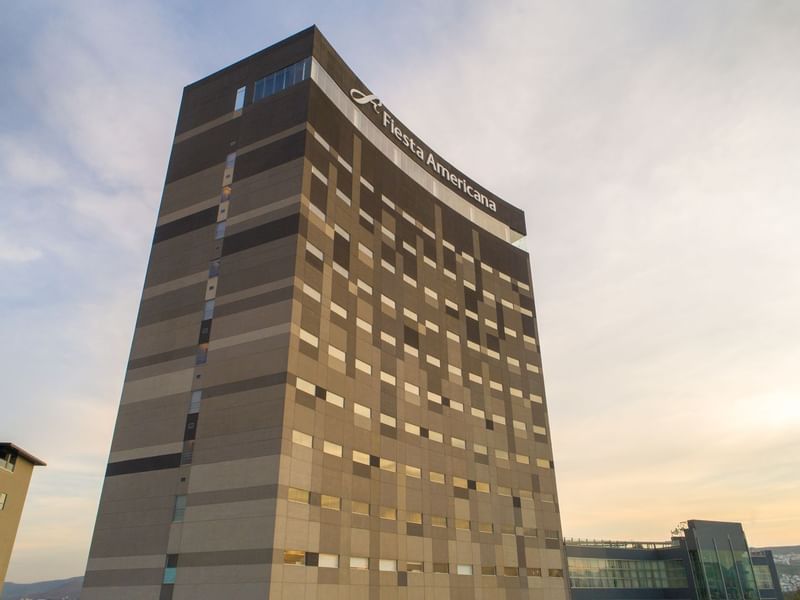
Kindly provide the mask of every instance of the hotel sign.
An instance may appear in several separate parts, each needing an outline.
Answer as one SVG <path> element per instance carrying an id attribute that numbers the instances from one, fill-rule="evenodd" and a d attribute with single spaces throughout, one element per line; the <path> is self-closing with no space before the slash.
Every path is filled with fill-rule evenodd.
<path id="1" fill-rule="evenodd" d="M 482 192 L 467 179 L 458 175 L 445 165 L 443 161 L 433 152 L 427 149 L 411 135 L 403 130 L 375 94 L 367 94 L 353 87 L 350 91 L 350 95 L 354 102 L 360 105 L 371 105 L 374 111 L 378 116 L 384 128 L 389 131 L 390 135 L 407 148 L 430 170 L 453 187 L 469 197 L 474 201 L 492 212 L 497 212 L 497 202 Z"/>

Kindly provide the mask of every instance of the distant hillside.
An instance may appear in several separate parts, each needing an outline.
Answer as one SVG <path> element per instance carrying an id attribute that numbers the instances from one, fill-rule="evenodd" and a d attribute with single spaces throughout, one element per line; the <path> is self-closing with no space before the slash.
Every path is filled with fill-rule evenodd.
<path id="1" fill-rule="evenodd" d="M 46 581 L 27 584 L 17 584 L 10 582 L 6 582 L 3 591 L 2 600 L 79 600 L 83 577 L 75 577 L 67 579 Z"/>

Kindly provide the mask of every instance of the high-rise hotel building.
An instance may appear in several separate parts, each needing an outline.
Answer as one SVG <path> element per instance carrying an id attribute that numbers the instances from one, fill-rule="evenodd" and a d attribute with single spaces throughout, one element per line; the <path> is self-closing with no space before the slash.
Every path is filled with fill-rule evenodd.
<path id="1" fill-rule="evenodd" d="M 183 96 L 86 573 L 82 600 L 338 599 L 417 598 L 566 598 L 565 565 L 528 254 L 521 248 L 525 233 L 524 214 L 461 173 L 414 134 L 353 73 L 314 26 L 185 88 Z"/>

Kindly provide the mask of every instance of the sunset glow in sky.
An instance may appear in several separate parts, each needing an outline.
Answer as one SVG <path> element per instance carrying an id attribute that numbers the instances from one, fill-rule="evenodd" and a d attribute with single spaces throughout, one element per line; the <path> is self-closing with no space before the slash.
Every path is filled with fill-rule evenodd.
<path id="1" fill-rule="evenodd" d="M 751 546 L 800 544 L 800 80 L 800 2 L 775 0 L 496 2 L 237 2 L 232 9 L 195 1 L 116 3 L 85 1 L 11 3 L 0 21 L 0 193 L 5 202 L 0 227 L 0 371 L 0 441 L 13 441 L 49 463 L 34 474 L 7 580 L 21 582 L 83 575 L 182 87 L 314 23 L 387 107 L 441 156 L 526 213 L 563 528 L 568 537 L 665 540 L 676 523 L 690 518 L 742 521 Z"/>

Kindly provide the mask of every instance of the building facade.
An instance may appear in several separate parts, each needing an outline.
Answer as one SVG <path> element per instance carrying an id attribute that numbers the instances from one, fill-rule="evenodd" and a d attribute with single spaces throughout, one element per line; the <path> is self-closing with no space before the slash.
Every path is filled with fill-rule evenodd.
<path id="1" fill-rule="evenodd" d="M 528 253 L 524 252 L 525 215 L 458 171 L 410 131 L 352 72 L 314 26 L 185 88 L 171 155 L 88 563 L 82 599 L 353 598 L 565 598 L 568 590 Z"/>
<path id="2" fill-rule="evenodd" d="M 0 596 L 2 592 L 10 559 L 17 533 L 31 477 L 35 466 L 45 466 L 44 462 L 15 445 L 8 442 L 0 442 Z"/>
<path id="3" fill-rule="evenodd" d="M 778 576 L 771 551 L 750 551 L 741 524 L 725 522 L 691 520 L 668 542 L 637 542 L 570 540 L 565 541 L 572 600 L 630 600 L 661 599 L 686 600 L 783 600 Z"/>

